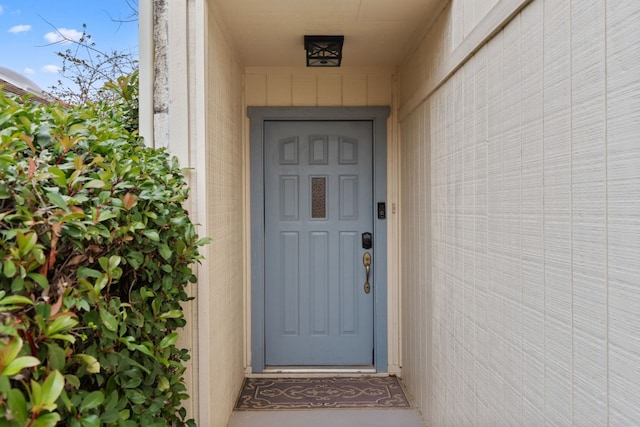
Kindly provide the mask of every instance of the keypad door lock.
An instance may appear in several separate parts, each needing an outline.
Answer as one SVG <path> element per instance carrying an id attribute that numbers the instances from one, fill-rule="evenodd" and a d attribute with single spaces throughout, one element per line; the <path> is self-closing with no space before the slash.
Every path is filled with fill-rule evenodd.
<path id="1" fill-rule="evenodd" d="M 362 248 L 365 249 L 371 249 L 372 247 L 372 234 L 368 232 L 364 232 L 366 233 L 362 233 Z"/>

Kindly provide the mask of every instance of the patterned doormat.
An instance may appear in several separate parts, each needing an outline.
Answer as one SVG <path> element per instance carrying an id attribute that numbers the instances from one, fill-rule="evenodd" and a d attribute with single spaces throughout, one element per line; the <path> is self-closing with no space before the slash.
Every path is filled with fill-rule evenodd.
<path id="1" fill-rule="evenodd" d="M 374 408 L 408 408 L 410 405 L 396 376 L 387 377 L 337 377 L 315 378 L 247 378 L 241 392 L 236 405 L 236 410 L 250 410 L 317 409 L 322 408 L 339 409 Z"/>

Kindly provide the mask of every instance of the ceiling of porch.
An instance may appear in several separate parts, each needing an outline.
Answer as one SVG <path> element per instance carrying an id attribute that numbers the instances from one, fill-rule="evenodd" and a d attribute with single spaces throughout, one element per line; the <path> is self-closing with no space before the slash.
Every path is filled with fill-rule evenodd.
<path id="1" fill-rule="evenodd" d="M 444 0 L 212 0 L 222 23 L 227 29 L 236 48 L 241 62 L 246 66 L 305 66 L 304 35 L 345 35 L 342 66 L 386 66 L 399 64 L 407 52 L 416 36 L 420 35 L 431 15 L 437 12 Z"/>

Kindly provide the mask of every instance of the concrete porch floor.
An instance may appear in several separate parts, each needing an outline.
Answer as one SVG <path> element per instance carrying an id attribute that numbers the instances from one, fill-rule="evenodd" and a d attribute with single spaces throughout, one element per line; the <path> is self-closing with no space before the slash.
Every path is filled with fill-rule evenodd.
<path id="1" fill-rule="evenodd" d="M 425 427 L 425 423 L 417 409 L 372 409 L 338 410 L 320 409 L 316 410 L 256 411 L 234 411 L 227 427 L 325 427 L 329 426 L 334 427 Z"/>

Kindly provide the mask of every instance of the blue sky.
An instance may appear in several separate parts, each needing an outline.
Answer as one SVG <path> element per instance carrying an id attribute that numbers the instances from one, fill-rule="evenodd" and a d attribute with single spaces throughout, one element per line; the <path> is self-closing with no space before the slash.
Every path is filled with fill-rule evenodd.
<path id="1" fill-rule="evenodd" d="M 112 19 L 125 19 L 131 15 L 131 10 L 124 0 L 0 0 L 0 66 L 8 68 L 24 75 L 36 83 L 45 91 L 59 79 L 57 71 L 62 64 L 62 59 L 55 54 L 65 50 L 70 46 L 63 44 L 51 44 L 57 40 L 58 32 L 62 32 L 70 38 L 79 37 L 83 30 L 82 25 L 87 24 L 87 33 L 91 35 L 96 47 L 102 51 L 130 51 L 137 55 L 138 51 L 138 33 L 137 22 L 119 24 Z"/>

